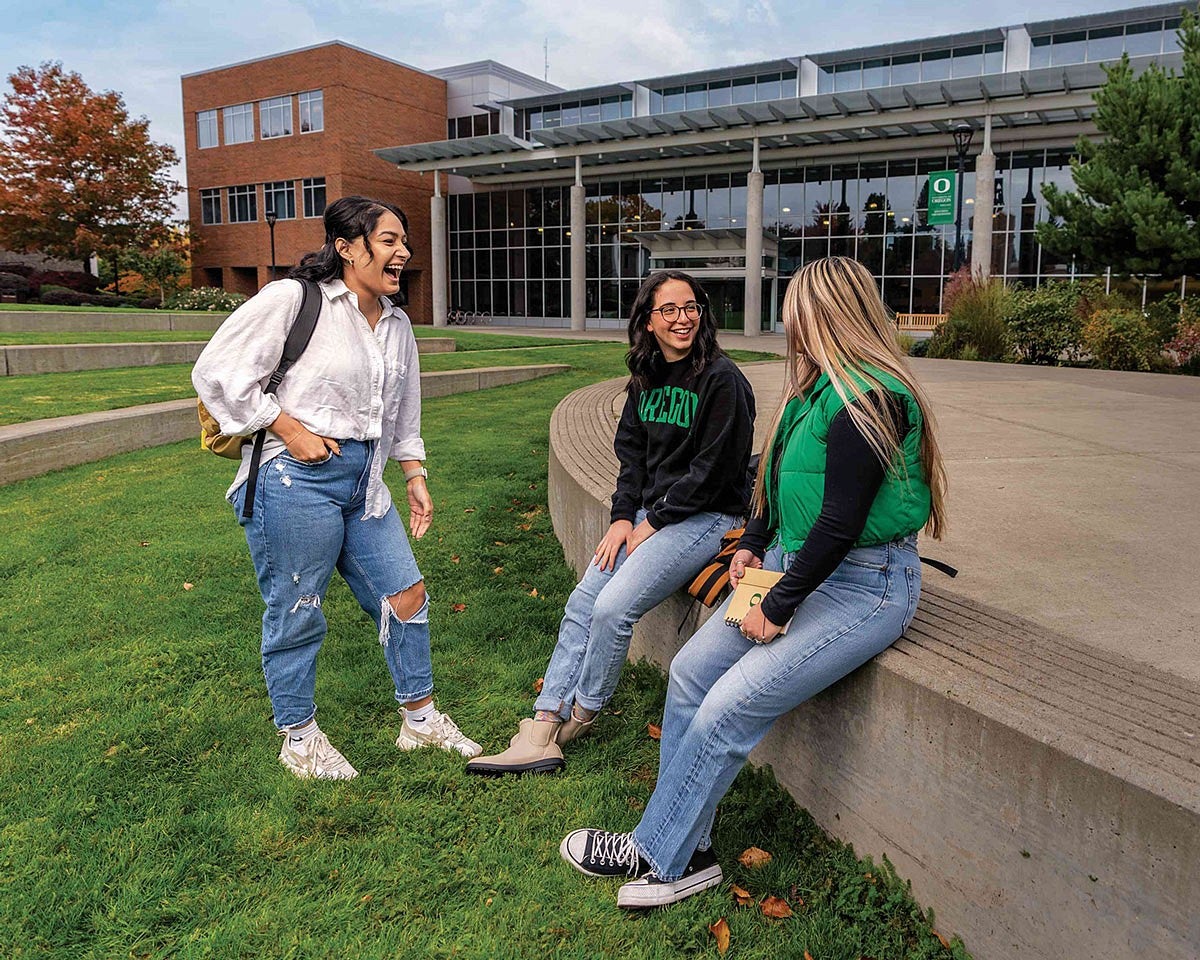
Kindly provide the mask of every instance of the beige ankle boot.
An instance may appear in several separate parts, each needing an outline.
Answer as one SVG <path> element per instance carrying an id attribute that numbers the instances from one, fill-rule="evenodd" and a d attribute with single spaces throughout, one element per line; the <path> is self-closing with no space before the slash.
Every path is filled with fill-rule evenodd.
<path id="1" fill-rule="evenodd" d="M 468 772 L 493 776 L 524 773 L 552 773 L 562 768 L 566 764 L 555 736 L 562 725 L 559 721 L 550 721 L 527 718 L 522 720 L 517 734 L 512 738 L 508 749 L 496 755 L 481 757 L 471 760 L 466 767 Z"/>
<path id="2" fill-rule="evenodd" d="M 557 743 L 560 747 L 587 735 L 598 714 L 585 720 L 578 718 L 573 706 L 569 719 L 559 725 L 557 733 Z"/>

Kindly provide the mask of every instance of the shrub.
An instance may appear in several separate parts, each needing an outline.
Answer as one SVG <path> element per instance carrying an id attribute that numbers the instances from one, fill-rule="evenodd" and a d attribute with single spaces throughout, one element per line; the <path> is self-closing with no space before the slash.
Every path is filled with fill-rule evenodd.
<path id="1" fill-rule="evenodd" d="M 38 287 L 50 285 L 87 293 L 95 293 L 99 288 L 99 280 L 90 274 L 79 271 L 35 271 L 30 277 L 31 285 Z"/>
<path id="2" fill-rule="evenodd" d="M 1036 289 L 1017 288 L 1012 291 L 1006 318 L 1015 352 L 1023 362 L 1038 364 L 1056 364 L 1077 359 L 1081 350 L 1082 320 L 1076 309 L 1081 293 L 1076 285 L 1063 283 L 1047 283 Z"/>
<path id="3" fill-rule="evenodd" d="M 41 303 L 50 305 L 69 306 L 83 306 L 88 304 L 91 298 L 87 293 L 49 285 L 42 287 L 39 298 Z"/>
<path id="4" fill-rule="evenodd" d="M 137 305 L 143 309 L 159 309 L 162 305 L 162 300 L 156 296 L 151 296 L 140 300 Z"/>
<path id="5" fill-rule="evenodd" d="M 969 266 L 964 266 L 950 275 L 943 291 L 942 304 L 943 311 L 949 314 L 953 311 L 955 305 L 963 294 L 972 291 L 979 281 L 974 277 Z"/>
<path id="6" fill-rule="evenodd" d="M 1164 346 L 1175 339 L 1181 331 L 1200 322 L 1200 302 L 1197 298 L 1181 299 L 1178 293 L 1171 292 L 1160 300 L 1147 306 L 1146 313 L 1148 321 L 1155 330 Z"/>
<path id="7" fill-rule="evenodd" d="M 16 274 L 28 280 L 34 272 L 34 268 L 30 265 L 16 262 L 0 262 L 0 273 Z"/>
<path id="8" fill-rule="evenodd" d="M 220 288 L 200 287 L 186 290 L 170 298 L 165 305 L 170 309 L 189 310 L 232 311 L 247 299 L 244 295 L 227 292 Z"/>
<path id="9" fill-rule="evenodd" d="M 1009 294 L 1002 282 L 994 280 L 983 281 L 971 278 L 961 284 L 945 321 L 935 330 L 927 349 L 928 356 L 942 358 L 978 359 L 988 361 L 1003 361 L 1010 355 L 1009 331 L 1005 319 Z"/>
<path id="10" fill-rule="evenodd" d="M 1165 344 L 1164 348 L 1167 360 L 1174 371 L 1195 376 L 1200 374 L 1200 309 L 1191 307 L 1185 310 L 1184 316 L 1179 322 L 1174 338 Z M 1185 301 L 1185 306 L 1191 302 Z"/>
<path id="11" fill-rule="evenodd" d="M 1140 311 L 1129 309 L 1096 311 L 1083 327 L 1083 344 L 1095 363 L 1103 369 L 1149 371 L 1162 363 L 1161 346 L 1156 330 Z"/>
<path id="12" fill-rule="evenodd" d="M 897 343 L 901 352 L 909 356 L 916 341 L 914 337 L 904 333 L 897 333 Z"/>
<path id="13" fill-rule="evenodd" d="M 19 302 L 25 302 L 28 298 L 31 291 L 31 286 L 27 278 L 19 274 L 0 272 L 0 294 L 13 297 Z"/>
<path id="14" fill-rule="evenodd" d="M 923 357 L 927 356 L 930 342 L 929 338 L 915 339 L 908 354 L 913 357 Z"/>

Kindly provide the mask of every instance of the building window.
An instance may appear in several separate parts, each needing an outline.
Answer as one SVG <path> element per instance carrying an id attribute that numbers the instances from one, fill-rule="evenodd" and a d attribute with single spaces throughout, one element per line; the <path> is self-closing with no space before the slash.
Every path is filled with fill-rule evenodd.
<path id="1" fill-rule="evenodd" d="M 200 195 L 202 219 L 202 224 L 207 225 L 222 224 L 220 196 L 220 189 L 200 189 Z"/>
<path id="2" fill-rule="evenodd" d="M 290 96 L 284 96 L 264 100 L 260 102 L 260 118 L 261 138 L 266 139 L 292 135 L 292 105 Z"/>
<path id="3" fill-rule="evenodd" d="M 323 99 L 323 91 L 318 90 L 299 93 L 300 125 L 301 133 L 317 132 L 324 130 Z"/>
<path id="4" fill-rule="evenodd" d="M 304 218 L 313 218 L 322 216 L 325 210 L 326 202 L 326 183 L 325 178 L 307 178 L 302 181 L 303 203 Z"/>
<path id="5" fill-rule="evenodd" d="M 255 185 L 232 186 L 228 189 L 229 223 L 254 222 L 258 221 L 257 208 L 257 189 Z"/>
<path id="6" fill-rule="evenodd" d="M 223 112 L 224 124 L 224 137 L 226 145 L 254 141 L 254 133 L 253 104 L 246 103 L 224 108 Z"/>
<path id="7" fill-rule="evenodd" d="M 294 180 L 287 180 L 264 183 L 264 211 L 268 214 L 273 211 L 279 220 L 296 218 L 295 185 Z"/>
<path id="8" fill-rule="evenodd" d="M 218 146 L 217 117 L 217 110 L 201 111 L 197 113 L 198 146 L 202 149 Z"/>

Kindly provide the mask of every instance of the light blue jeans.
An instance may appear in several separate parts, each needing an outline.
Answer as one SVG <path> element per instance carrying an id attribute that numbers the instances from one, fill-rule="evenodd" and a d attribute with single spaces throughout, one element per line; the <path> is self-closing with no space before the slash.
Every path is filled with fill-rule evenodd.
<path id="1" fill-rule="evenodd" d="M 341 455 L 308 464 L 282 454 L 263 465 L 258 475 L 254 514 L 248 522 L 241 519 L 245 483 L 230 500 L 244 530 L 266 608 L 262 620 L 262 663 L 276 725 L 280 728 L 304 723 L 315 715 L 314 691 L 317 657 L 328 627 L 321 607 L 334 569 L 339 571 L 361 606 L 376 623 L 385 659 L 394 683 L 396 700 L 407 704 L 433 692 L 427 600 L 408 621 L 399 621 L 387 599 L 422 580 L 401 519 L 393 505 L 383 518 L 362 519 L 373 441 L 341 440 Z"/>
<path id="2" fill-rule="evenodd" d="M 786 633 L 765 646 L 753 643 L 724 621 L 727 600 L 677 654 L 672 662 L 661 738 L 659 780 L 634 835 L 636 846 L 661 880 L 679 879 L 695 850 L 708 848 L 715 810 L 749 755 L 778 718 L 868 661 L 900 637 L 913 618 L 920 592 L 921 574 L 915 535 L 902 542 L 853 549 L 832 575 L 801 603 Z M 763 565 L 780 571 L 792 556 L 771 551 Z"/>
<path id="3" fill-rule="evenodd" d="M 676 591 L 687 585 L 718 551 L 722 535 L 740 522 L 738 516 L 706 511 L 661 528 L 638 546 L 630 558 L 622 546 L 613 569 L 605 571 L 591 563 L 566 603 L 557 643 L 545 673 L 542 689 L 534 709 L 555 712 L 563 719 L 568 719 L 573 702 L 590 711 L 600 711 L 615 691 L 631 640 L 634 624 L 646 613 Z M 634 525 L 644 520 L 645 510 L 639 510 Z"/>

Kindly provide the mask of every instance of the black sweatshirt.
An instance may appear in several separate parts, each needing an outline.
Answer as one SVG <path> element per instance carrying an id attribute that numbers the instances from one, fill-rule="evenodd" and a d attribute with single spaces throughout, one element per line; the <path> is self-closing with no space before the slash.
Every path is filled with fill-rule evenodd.
<path id="1" fill-rule="evenodd" d="M 863 531 L 872 505 L 885 477 L 885 467 L 844 408 L 833 417 L 829 428 L 824 492 L 821 511 L 808 536 L 781 579 L 765 596 L 761 605 L 764 616 L 772 623 L 782 626 L 790 620 L 802 601 L 832 574 L 845 558 Z M 748 549 L 761 559 L 773 537 L 774 525 L 768 514 L 749 520 L 738 547 Z M 901 440 L 909 429 L 902 404 L 891 398 L 884 412 L 891 415 Z M 873 390 L 866 399 L 879 407 L 882 397 Z M 778 470 L 778 455 L 773 464 Z"/>
<path id="2" fill-rule="evenodd" d="M 697 374 L 693 372 L 691 357 L 662 365 L 661 372 L 645 390 L 629 389 L 613 445 L 621 467 L 612 500 L 611 521 L 624 519 L 633 522 L 638 509 L 645 506 L 650 524 L 656 529 L 708 510 L 743 515 L 749 499 L 748 461 L 753 440 L 754 397 L 748 381 L 730 358 L 721 355 Z"/>

